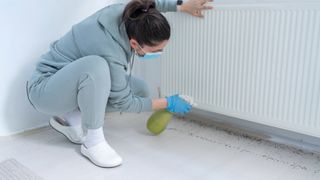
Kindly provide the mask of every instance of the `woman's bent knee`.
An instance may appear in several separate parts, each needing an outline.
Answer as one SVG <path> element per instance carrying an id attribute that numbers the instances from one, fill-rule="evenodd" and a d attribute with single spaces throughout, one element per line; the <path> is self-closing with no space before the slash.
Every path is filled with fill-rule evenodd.
<path id="1" fill-rule="evenodd" d="M 109 91 L 111 85 L 110 78 L 110 74 L 109 67 L 105 59 L 99 56 L 87 56 L 76 60 L 55 73 L 49 78 L 45 79 L 40 83 L 36 86 L 30 89 L 29 96 L 31 101 L 37 110 L 44 113 L 49 114 L 54 114 L 61 113 L 64 111 L 78 106 L 78 96 L 80 89 L 86 87 L 92 91 L 92 95 L 97 94 L 106 95 L 106 91 Z M 92 90 L 98 90 L 96 93 Z"/>
<path id="2" fill-rule="evenodd" d="M 78 59 L 82 62 L 83 66 L 83 69 L 89 71 L 93 73 L 100 73 L 105 75 L 106 73 L 109 76 L 110 73 L 109 66 L 105 59 L 99 56 L 93 55 L 89 56 L 87 56 L 80 59 Z"/>

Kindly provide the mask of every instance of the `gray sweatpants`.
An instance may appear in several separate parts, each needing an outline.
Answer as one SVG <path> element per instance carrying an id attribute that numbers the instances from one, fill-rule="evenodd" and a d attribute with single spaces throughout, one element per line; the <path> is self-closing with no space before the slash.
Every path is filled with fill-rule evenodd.
<path id="1" fill-rule="evenodd" d="M 105 112 L 119 111 L 111 106 L 108 102 L 111 84 L 109 66 L 105 59 L 98 56 L 86 56 L 75 61 L 65 66 L 54 74 L 39 81 L 34 82 L 31 84 L 27 84 L 27 92 L 30 102 L 36 110 L 46 114 L 59 116 L 63 114 L 71 111 L 77 108 L 81 110 L 82 124 L 84 129 L 95 129 L 103 126 L 104 120 Z M 131 78 L 130 85 L 132 92 L 138 96 L 145 97 L 149 96 L 149 91 L 145 82 L 132 76 Z"/>

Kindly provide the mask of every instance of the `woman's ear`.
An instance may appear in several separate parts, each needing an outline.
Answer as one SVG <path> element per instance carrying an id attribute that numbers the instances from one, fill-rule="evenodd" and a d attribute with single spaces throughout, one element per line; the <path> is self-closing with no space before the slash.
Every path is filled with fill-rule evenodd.
<path id="1" fill-rule="evenodd" d="M 135 50 L 135 54 L 136 53 L 139 55 L 144 55 L 145 53 L 141 48 L 140 46 L 139 48 L 139 43 L 136 41 L 138 40 L 136 40 L 132 38 L 132 39 L 129 40 L 130 44 L 130 46 Z"/>
<path id="2" fill-rule="evenodd" d="M 137 49 L 138 47 L 138 42 L 134 39 L 132 38 L 128 41 L 130 42 L 130 46 L 134 49 Z"/>

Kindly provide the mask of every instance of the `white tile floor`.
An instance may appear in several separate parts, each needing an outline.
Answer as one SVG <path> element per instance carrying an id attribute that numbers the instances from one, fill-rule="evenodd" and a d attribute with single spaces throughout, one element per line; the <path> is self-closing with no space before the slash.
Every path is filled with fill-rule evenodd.
<path id="1" fill-rule="evenodd" d="M 70 179 L 85 180 L 89 179 L 94 180 L 107 179 L 118 180 L 145 180 L 171 179 L 178 180 L 208 179 L 227 180 L 274 180 L 278 179 L 303 180 L 320 180 L 320 155 L 314 154 L 264 141 L 259 141 L 245 137 L 235 135 L 191 120 L 173 119 L 166 131 L 159 136 L 151 136 L 144 126 L 151 113 L 132 114 L 123 114 L 113 113 L 106 115 L 105 134 L 109 142 L 124 159 L 124 164 L 116 168 L 108 169 L 100 168 L 93 165 L 85 158 L 80 155 L 79 146 L 68 142 L 65 137 L 57 133 L 49 127 L 36 130 L 15 136 L 0 138 L 0 161 L 10 158 L 14 158 L 46 180 L 58 180 Z"/>

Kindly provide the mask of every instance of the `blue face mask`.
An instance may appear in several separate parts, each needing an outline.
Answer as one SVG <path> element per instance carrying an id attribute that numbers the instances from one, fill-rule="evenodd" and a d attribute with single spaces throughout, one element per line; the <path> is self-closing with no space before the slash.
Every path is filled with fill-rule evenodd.
<path id="1" fill-rule="evenodd" d="M 138 46 L 142 52 L 144 52 L 144 54 L 145 55 L 139 55 L 136 51 L 137 56 L 138 54 L 139 60 L 145 61 L 143 60 L 151 60 L 155 59 L 160 58 L 160 57 L 162 53 L 161 51 L 157 52 L 146 53 L 145 51 L 143 51 L 142 47 L 138 44 Z"/>
<path id="2" fill-rule="evenodd" d="M 155 52 L 151 53 L 144 53 L 146 54 L 142 56 L 138 55 L 139 59 L 140 60 L 144 60 L 142 61 L 147 60 L 151 60 L 155 59 L 160 58 L 160 57 L 162 53 L 163 52 Z"/>

